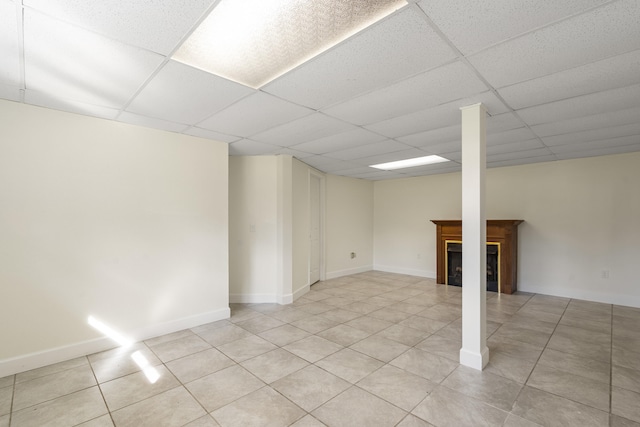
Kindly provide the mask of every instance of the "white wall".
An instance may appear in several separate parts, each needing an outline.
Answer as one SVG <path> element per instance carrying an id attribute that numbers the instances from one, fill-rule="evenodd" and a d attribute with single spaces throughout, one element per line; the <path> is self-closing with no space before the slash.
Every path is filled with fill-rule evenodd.
<path id="1" fill-rule="evenodd" d="M 332 278 L 354 273 L 371 270 L 373 266 L 373 181 L 330 175 L 326 176 L 326 278 Z M 350 253 L 355 251 L 356 257 L 352 259 Z"/>
<path id="2" fill-rule="evenodd" d="M 144 338 L 228 317 L 228 144 L 4 101 L 0 101 L 0 302 L 0 376 L 73 357 L 113 345 L 86 323 L 91 314 L 121 332 Z"/>
<path id="3" fill-rule="evenodd" d="M 492 169 L 487 170 L 487 219 L 525 219 L 519 228 L 518 290 L 640 307 L 640 289 L 637 285 L 637 261 L 640 257 L 640 194 L 637 188 L 640 181 L 640 153 L 561 161 Z M 430 219 L 461 219 L 460 174 L 447 174 L 399 180 L 379 181 L 374 184 L 374 229 L 375 269 L 398 271 L 435 277 L 435 228 Z M 603 271 L 608 271 L 609 278 L 603 278 Z"/>
<path id="4" fill-rule="evenodd" d="M 230 280 L 230 302 L 275 302 L 277 296 L 278 232 L 277 156 L 230 156 L 229 161 L 229 186 Z"/>

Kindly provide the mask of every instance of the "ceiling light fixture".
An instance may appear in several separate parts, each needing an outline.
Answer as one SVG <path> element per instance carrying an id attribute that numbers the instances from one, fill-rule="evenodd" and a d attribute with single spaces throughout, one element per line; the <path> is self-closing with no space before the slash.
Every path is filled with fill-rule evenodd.
<path id="1" fill-rule="evenodd" d="M 221 0 L 208 16 L 175 53 L 172 59 L 254 88 L 258 88 L 314 57 L 390 14 L 407 4 L 407 0 Z"/>
<path id="2" fill-rule="evenodd" d="M 385 163 L 373 165 L 370 165 L 370 167 L 379 169 L 384 170 L 393 170 L 413 167 L 426 165 L 445 162 L 449 161 L 448 159 L 435 155 L 430 155 L 428 156 L 420 157 Z"/>

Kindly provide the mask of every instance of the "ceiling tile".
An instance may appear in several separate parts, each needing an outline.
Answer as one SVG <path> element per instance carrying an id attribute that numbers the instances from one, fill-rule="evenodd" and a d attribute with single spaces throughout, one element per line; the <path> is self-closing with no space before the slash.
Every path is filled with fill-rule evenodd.
<path id="1" fill-rule="evenodd" d="M 446 164 L 450 166 L 445 167 L 441 167 L 421 170 L 413 170 L 413 168 L 405 171 L 405 175 L 408 177 L 424 176 L 438 174 L 452 173 L 461 172 L 461 165 L 457 163 L 452 163 Z"/>
<path id="2" fill-rule="evenodd" d="M 187 129 L 186 125 L 169 121 L 148 117 L 128 112 L 123 112 L 118 116 L 118 120 L 126 123 L 158 129 L 174 132 L 181 133 Z"/>
<path id="3" fill-rule="evenodd" d="M 521 151 L 527 151 L 531 150 L 546 147 L 537 139 L 528 140 L 508 143 L 497 145 L 487 146 L 486 151 L 487 155 L 494 155 L 508 153 L 515 153 Z"/>
<path id="4" fill-rule="evenodd" d="M 498 99 L 494 93 L 488 91 L 473 96 L 433 107 L 365 126 L 374 131 L 393 138 L 399 137 L 437 128 L 460 123 L 461 119 L 461 115 L 460 108 L 466 106 L 478 103 L 483 103 L 491 115 L 503 113 L 508 110 L 504 103 Z"/>
<path id="5" fill-rule="evenodd" d="M 542 147 L 529 150 L 509 152 L 505 153 L 498 153 L 490 155 L 487 155 L 487 164 L 506 160 L 515 160 L 533 157 L 548 156 L 553 154 L 548 147 Z"/>
<path id="6" fill-rule="evenodd" d="M 164 66 L 140 92 L 127 108 L 128 111 L 151 117 L 193 125 L 216 112 L 230 105 L 241 98 L 255 92 L 250 88 L 174 61 L 169 61 Z"/>
<path id="7" fill-rule="evenodd" d="M 461 153 L 461 141 L 459 137 L 457 139 L 422 147 L 423 150 L 427 151 L 432 154 L 441 155 L 444 157 L 451 159 L 452 157 L 445 155 L 452 153 Z"/>
<path id="8" fill-rule="evenodd" d="M 456 0 L 440 1 L 422 0 L 418 4 L 435 24 L 453 43 L 461 52 L 467 55 L 486 47 L 574 14 L 606 2 L 608 0 L 520 0 L 516 2 L 512 0 L 496 0 L 481 2 L 471 2 L 467 0 Z"/>
<path id="9" fill-rule="evenodd" d="M 512 113 L 505 113 L 503 114 L 495 115 L 487 117 L 486 124 L 486 130 L 488 135 L 491 134 L 513 129 L 519 128 L 524 126 L 524 122 L 522 120 Z"/>
<path id="10" fill-rule="evenodd" d="M 357 158 L 352 160 L 355 163 L 365 166 L 402 160 L 413 158 L 426 156 L 432 154 L 416 148 L 409 148 L 411 147 L 403 149 L 374 155 L 370 156 Z"/>
<path id="11" fill-rule="evenodd" d="M 452 126 L 444 127 L 398 138 L 396 139 L 414 147 L 423 147 L 425 148 L 435 144 L 453 140 L 461 140 L 461 124 L 457 124 Z"/>
<path id="12" fill-rule="evenodd" d="M 314 140 L 339 133 L 351 129 L 355 129 L 352 125 L 320 113 L 316 113 L 299 119 L 270 129 L 253 136 L 251 139 L 284 147 L 288 147 L 305 142 Z"/>
<path id="13" fill-rule="evenodd" d="M 183 133 L 194 136 L 202 138 L 209 139 L 221 142 L 230 143 L 242 139 L 236 136 L 228 135 L 197 127 L 194 126 L 187 129 Z"/>
<path id="14" fill-rule="evenodd" d="M 489 135 L 487 135 L 486 140 L 487 146 L 490 146 L 504 144 L 533 139 L 538 138 L 529 128 L 521 127 L 523 128 L 514 129 L 502 132 L 493 133 Z"/>
<path id="15" fill-rule="evenodd" d="M 290 155 L 297 158 L 298 159 L 305 159 L 309 157 L 314 156 L 314 154 L 303 152 L 289 148 L 285 147 L 279 147 L 271 154 L 276 155 L 284 155 L 282 154 Z"/>
<path id="16" fill-rule="evenodd" d="M 542 162 L 549 162 L 559 160 L 558 156 L 551 154 L 546 155 L 529 157 L 512 159 L 508 160 L 499 160 L 486 163 L 488 168 L 503 167 L 521 165 Z"/>
<path id="17" fill-rule="evenodd" d="M 636 0 L 622 0 L 613 2 L 584 14 L 560 22 L 490 48 L 470 57 L 470 61 L 476 68 L 494 87 L 498 88 L 550 74 L 634 50 L 640 49 L 640 28 L 637 18 L 640 14 L 640 3 Z"/>
<path id="18" fill-rule="evenodd" d="M 123 42 L 167 55 L 176 47 L 178 43 L 190 30 L 198 20 L 215 0 L 138 0 L 132 1 L 110 0 L 22 0 L 25 5 L 44 12 L 51 16 Z"/>
<path id="19" fill-rule="evenodd" d="M 531 128 L 538 136 L 543 137 L 566 134 L 575 132 L 584 131 L 606 127 L 636 123 L 640 120 L 640 107 L 605 112 L 600 114 L 590 115 L 532 126 Z"/>
<path id="20" fill-rule="evenodd" d="M 636 145 L 640 144 L 640 134 L 634 135 L 615 138 L 591 141 L 560 145 L 549 147 L 552 152 L 557 154 L 562 153 L 566 153 L 589 150 L 605 150 L 611 148 L 622 146 Z"/>
<path id="21" fill-rule="evenodd" d="M 247 137 L 279 125 L 302 117 L 310 114 L 314 111 L 261 92 L 257 92 L 222 110 L 198 124 L 199 127 L 242 137 Z"/>
<path id="22" fill-rule="evenodd" d="M 626 136 L 636 135 L 640 135 L 640 123 L 635 123 L 631 124 L 601 128 L 585 131 L 553 136 L 542 138 L 542 139 L 547 146 L 551 146 L 567 144 L 572 144 L 584 142 L 609 139 Z"/>
<path id="23" fill-rule="evenodd" d="M 103 107 L 122 108 L 137 90 L 163 61 L 163 57 L 140 49 L 117 42 L 83 29 L 57 21 L 26 8 L 24 12 L 25 78 L 27 88 L 58 98 L 74 100 Z"/>
<path id="24" fill-rule="evenodd" d="M 418 75 L 381 89 L 353 99 L 325 110 L 327 114 L 361 125 L 365 125 L 408 114 L 416 110 L 427 108 L 484 92 L 488 89 L 465 64 L 457 61 L 453 63 Z"/>
<path id="25" fill-rule="evenodd" d="M 350 169 L 357 167 L 358 166 L 350 162 L 345 161 L 331 158 L 324 156 L 312 156 L 306 157 L 303 161 L 307 164 L 316 168 L 323 171 L 330 171 Z"/>
<path id="26" fill-rule="evenodd" d="M 343 160 L 351 160 L 368 157 L 376 155 L 394 152 L 408 149 L 407 145 L 401 143 L 393 140 L 386 140 L 386 141 L 371 143 L 343 150 L 335 151 L 331 152 L 327 157 Z"/>
<path id="27" fill-rule="evenodd" d="M 377 142 L 385 140 L 385 137 L 361 128 L 356 128 L 351 130 L 300 144 L 292 146 L 293 149 L 315 154 L 322 154 L 354 147 Z"/>
<path id="28" fill-rule="evenodd" d="M 279 147 L 268 144 L 247 139 L 242 139 L 242 140 L 234 142 L 229 145 L 229 155 L 259 155 L 272 154 L 281 147 Z"/>
<path id="29" fill-rule="evenodd" d="M 523 109 L 516 111 L 519 115 L 527 124 L 532 125 L 551 122 L 612 111 L 631 108 L 640 107 L 640 84 L 581 96 Z"/>
<path id="30" fill-rule="evenodd" d="M 640 142 L 639 144 L 625 145 L 609 147 L 599 148 L 586 149 L 582 149 L 576 152 L 571 152 L 559 153 L 555 155 L 559 160 L 571 159 L 579 157 L 593 157 L 598 156 L 619 154 L 640 151 Z"/>
<path id="31" fill-rule="evenodd" d="M 14 3 L 3 0 L 0 0 L 0 42 L 0 80 L 0 84 L 3 84 L 17 87 L 21 86 L 18 34 L 18 15 Z"/>
<path id="32" fill-rule="evenodd" d="M 68 112 L 113 120 L 118 116 L 120 110 L 113 108 L 103 107 L 67 99 L 63 99 L 27 89 L 25 92 L 24 97 L 25 103 Z"/>
<path id="33" fill-rule="evenodd" d="M 369 28 L 318 57 L 290 72 L 263 88 L 267 92 L 306 106 L 317 109 L 396 81 L 440 65 L 455 58 L 453 50 L 428 26 L 426 22 L 414 8 L 410 7 Z"/>
<path id="34" fill-rule="evenodd" d="M 640 50 L 631 52 L 582 66 L 563 71 L 500 89 L 499 93 L 512 108 L 518 109 L 586 94 L 632 85 L 640 82 Z"/>

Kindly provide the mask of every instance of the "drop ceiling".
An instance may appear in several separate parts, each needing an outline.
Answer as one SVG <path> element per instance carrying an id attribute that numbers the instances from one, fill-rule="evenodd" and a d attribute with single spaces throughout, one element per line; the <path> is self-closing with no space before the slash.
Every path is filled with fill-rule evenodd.
<path id="1" fill-rule="evenodd" d="M 171 56 L 216 5 L 216 0 L 0 0 L 0 98 L 226 142 L 231 155 L 266 155 L 289 154 L 318 169 L 333 174 L 375 180 L 460 171 L 460 107 L 483 101 L 487 108 L 487 166 L 494 167 L 640 151 L 640 3 L 636 0 L 491 0 L 412 1 L 389 16 L 256 90 L 172 60 Z M 368 165 L 434 154 L 447 158 L 449 162 L 394 171 L 377 171 Z"/>

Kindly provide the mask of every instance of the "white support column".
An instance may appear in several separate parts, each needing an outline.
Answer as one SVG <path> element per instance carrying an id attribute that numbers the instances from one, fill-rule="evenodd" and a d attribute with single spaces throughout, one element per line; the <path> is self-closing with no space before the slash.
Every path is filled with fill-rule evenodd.
<path id="1" fill-rule="evenodd" d="M 486 345 L 486 230 L 485 197 L 486 143 L 485 127 L 486 109 L 481 103 L 461 108 L 462 114 L 462 234 L 463 248 L 462 323 L 462 347 L 460 351 L 460 364 L 480 370 L 486 366 L 489 360 L 489 351 Z"/>

